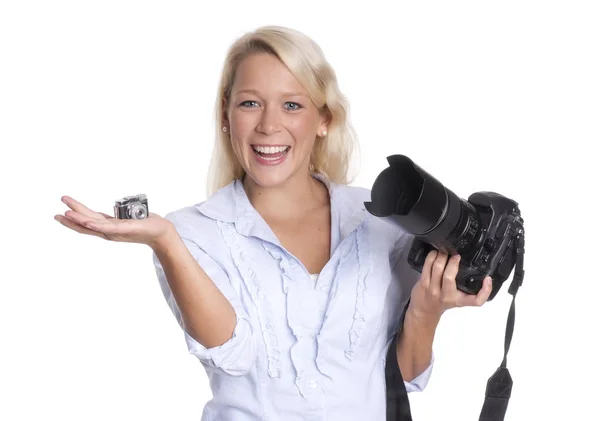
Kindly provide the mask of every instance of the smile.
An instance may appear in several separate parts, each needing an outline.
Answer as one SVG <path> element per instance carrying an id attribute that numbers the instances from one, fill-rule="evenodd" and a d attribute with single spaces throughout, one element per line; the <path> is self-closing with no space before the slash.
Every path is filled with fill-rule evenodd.
<path id="1" fill-rule="evenodd" d="M 256 155 L 257 155 L 262 159 L 269 161 L 275 161 L 280 159 L 287 154 L 287 152 L 292 148 L 289 146 L 260 146 L 252 145 L 252 148 Z"/>

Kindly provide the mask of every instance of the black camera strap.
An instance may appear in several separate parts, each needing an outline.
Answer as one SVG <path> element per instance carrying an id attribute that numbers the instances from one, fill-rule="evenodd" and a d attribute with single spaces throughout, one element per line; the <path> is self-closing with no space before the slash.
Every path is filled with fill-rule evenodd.
<path id="1" fill-rule="evenodd" d="M 524 275 L 523 265 L 524 257 L 524 236 L 522 228 L 516 237 L 517 244 L 515 248 L 516 260 L 514 275 L 508 292 L 513 296 L 507 322 L 505 335 L 504 356 L 500 366 L 488 381 L 482 410 L 478 421 L 503 421 L 504 419 L 512 389 L 513 382 L 507 367 L 507 357 L 513 335 L 515 318 L 515 301 L 517 292 L 523 281 Z M 406 312 L 410 303 L 410 299 L 403 310 L 400 322 L 400 327 L 388 349 L 385 374 L 387 387 L 386 396 L 387 421 L 412 421 L 409 400 L 397 359 L 397 344 L 402 328 Z"/>
<path id="2" fill-rule="evenodd" d="M 516 238 L 516 264 L 513 279 L 508 292 L 513 296 L 507 322 L 505 337 L 504 352 L 504 356 L 500 366 L 488 381 L 486 390 L 484 403 L 480 416 L 479 421 L 502 421 L 504 419 L 512 389 L 513 382 L 507 367 L 507 357 L 513 335 L 515 318 L 515 303 L 517 292 L 523 281 L 524 275 L 523 263 L 524 259 L 524 239 L 523 230 L 520 230 Z"/>
<path id="3" fill-rule="evenodd" d="M 386 421 L 412 421 L 409 401 L 402 374 L 398 364 L 397 351 L 397 345 L 404 322 L 405 316 L 410 303 L 410 298 L 403 310 L 400 320 L 399 327 L 388 349 L 386 360 L 385 376 L 386 380 L 386 410 L 387 414 Z"/>

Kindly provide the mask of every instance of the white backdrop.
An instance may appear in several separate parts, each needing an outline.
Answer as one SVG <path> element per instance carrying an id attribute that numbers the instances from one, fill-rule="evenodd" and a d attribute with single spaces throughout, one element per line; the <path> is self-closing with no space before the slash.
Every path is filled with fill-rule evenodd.
<path id="1" fill-rule="evenodd" d="M 0 323 L 0 420 L 198 420 L 211 391 L 200 363 L 186 351 L 183 335 L 163 298 L 152 266 L 150 249 L 144 245 L 113 243 L 71 232 L 52 218 L 66 210 L 59 197 L 67 194 L 100 211 L 111 213 L 115 198 L 143 192 L 149 195 L 152 211 L 162 214 L 205 199 L 205 180 L 213 139 L 213 107 L 219 73 L 227 47 L 237 36 L 262 24 L 280 24 L 302 30 L 317 40 L 336 69 L 341 87 L 351 101 L 351 114 L 362 146 L 360 174 L 353 184 L 369 188 L 390 154 L 404 153 L 463 198 L 478 190 L 494 190 L 519 201 L 526 225 L 525 281 L 517 299 L 516 329 L 508 363 L 515 382 L 506 420 L 543 419 L 597 419 L 598 335 L 598 164 L 597 144 L 600 139 L 600 15 L 595 1 L 414 2 L 395 5 L 383 2 L 246 2 L 67 1 L 39 2 L 13 0 L 0 5 L 0 120 L 2 205 Z M 497 298 L 481 308 L 453 310 L 444 316 L 435 339 L 436 367 L 425 393 L 410 395 L 414 420 L 478 420 L 486 383 L 502 359 L 505 323 L 510 302 L 506 284 Z"/>

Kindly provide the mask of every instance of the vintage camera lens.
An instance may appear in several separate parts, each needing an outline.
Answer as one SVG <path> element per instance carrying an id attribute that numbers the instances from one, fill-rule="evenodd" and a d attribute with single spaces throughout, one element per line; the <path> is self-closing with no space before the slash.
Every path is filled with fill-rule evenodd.
<path id="1" fill-rule="evenodd" d="M 388 156 L 389 167 L 382 171 L 376 179 L 371 192 L 371 202 L 365 202 L 366 209 L 372 214 L 400 226 L 406 231 L 421 238 L 439 250 L 449 254 L 463 254 L 476 247 L 482 236 L 482 224 L 478 213 L 472 205 L 446 188 L 442 184 L 407 157 L 402 155 Z"/>
<path id="2" fill-rule="evenodd" d="M 129 211 L 132 219 L 143 219 L 147 217 L 147 212 L 146 207 L 142 204 L 136 204 L 131 206 Z"/>

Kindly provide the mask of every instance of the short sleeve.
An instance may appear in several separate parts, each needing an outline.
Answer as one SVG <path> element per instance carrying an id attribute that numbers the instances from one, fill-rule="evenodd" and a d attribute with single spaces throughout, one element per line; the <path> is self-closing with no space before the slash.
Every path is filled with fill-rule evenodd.
<path id="1" fill-rule="evenodd" d="M 253 331 L 248 314 L 242 306 L 240 298 L 233 288 L 227 274 L 217 261 L 198 245 L 197 234 L 179 219 L 175 218 L 171 213 L 165 217 L 173 222 L 184 243 L 196 261 L 203 269 L 234 308 L 236 315 L 236 325 L 232 337 L 222 345 L 211 348 L 206 348 L 192 337 L 185 329 L 181 313 L 170 287 L 161 264 L 154 252 L 152 253 L 154 266 L 164 298 L 183 331 L 188 351 L 197 357 L 208 370 L 220 371 L 235 376 L 243 375 L 251 369 L 256 359 L 257 351 L 253 335 Z"/>

